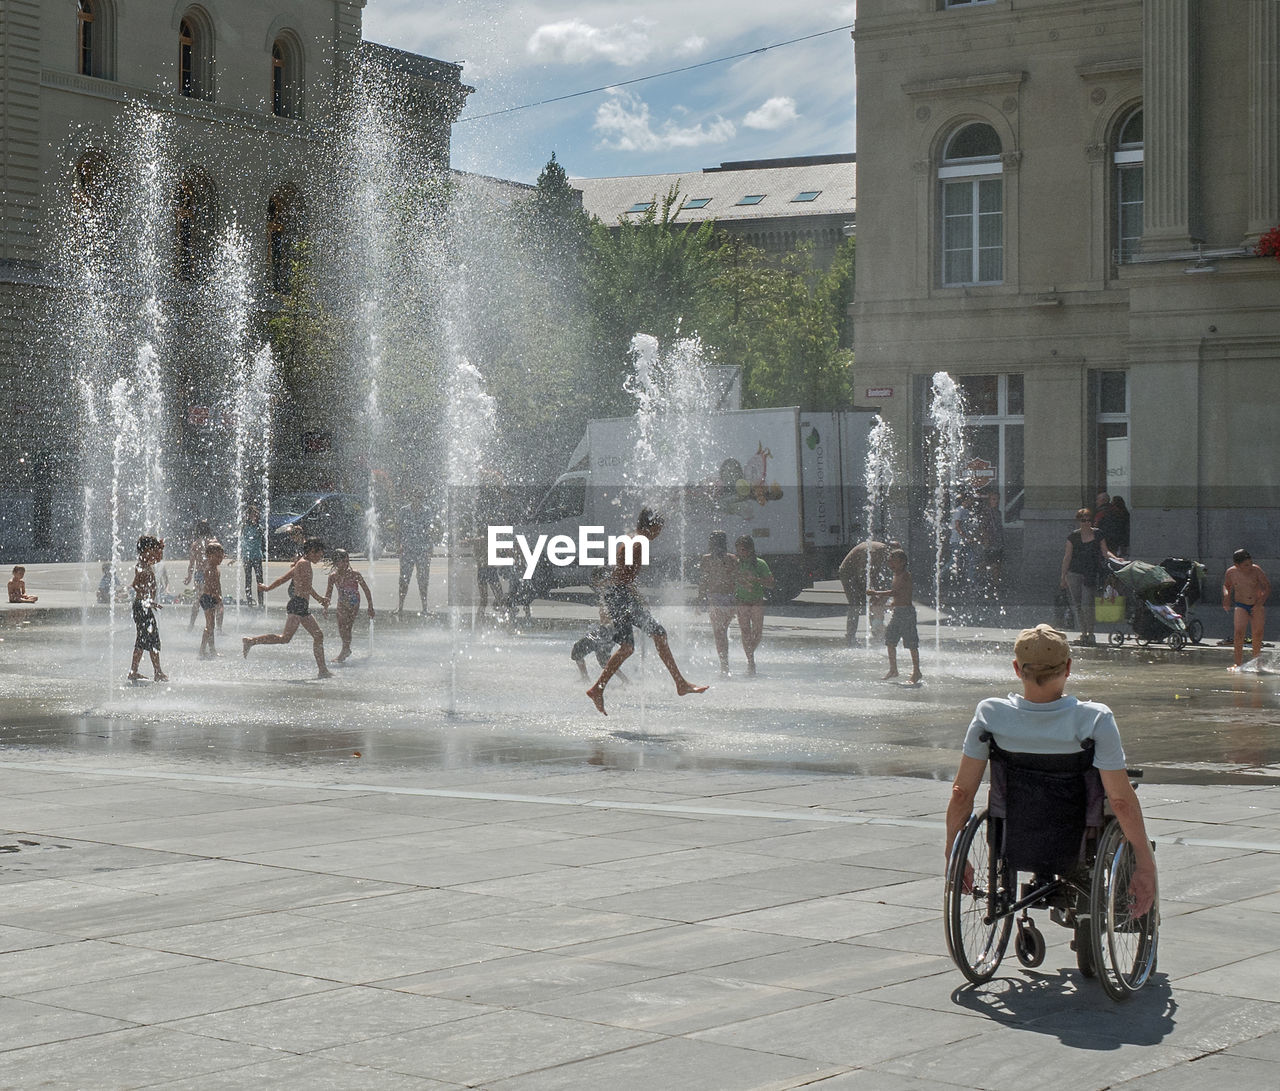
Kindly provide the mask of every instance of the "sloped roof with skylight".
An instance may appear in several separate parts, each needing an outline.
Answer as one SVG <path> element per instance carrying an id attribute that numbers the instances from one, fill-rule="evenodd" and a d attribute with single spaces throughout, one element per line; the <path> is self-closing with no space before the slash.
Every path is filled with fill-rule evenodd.
<path id="1" fill-rule="evenodd" d="M 676 222 L 726 221 L 751 219 L 846 215 L 852 220 L 856 210 L 856 163 L 850 154 L 764 161 L 759 163 L 728 164 L 695 172 L 591 179 L 575 177 L 569 183 L 583 193 L 584 210 L 610 225 L 652 201 L 657 209 L 673 185 L 679 187 L 679 207 L 674 216 Z"/>

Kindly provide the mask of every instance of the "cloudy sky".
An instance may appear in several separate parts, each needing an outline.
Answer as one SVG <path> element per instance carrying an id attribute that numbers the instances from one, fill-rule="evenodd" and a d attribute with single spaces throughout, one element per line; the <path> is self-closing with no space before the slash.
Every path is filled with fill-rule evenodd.
<path id="1" fill-rule="evenodd" d="M 738 54 L 853 23 L 854 4 L 848 0 L 576 0 L 369 0 L 364 13 L 365 38 L 464 65 L 463 81 L 476 89 L 454 133 L 453 165 L 464 170 L 533 182 L 553 150 L 572 176 L 612 176 L 693 170 L 731 160 L 854 151 L 854 47 L 847 29 L 729 62 L 489 118 L 470 117 Z"/>

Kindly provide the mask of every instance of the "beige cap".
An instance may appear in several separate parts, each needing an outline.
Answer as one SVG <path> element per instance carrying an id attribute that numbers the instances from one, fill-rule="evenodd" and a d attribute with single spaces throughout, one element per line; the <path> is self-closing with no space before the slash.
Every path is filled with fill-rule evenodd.
<path id="1" fill-rule="evenodd" d="M 1065 666 L 1070 659 L 1070 649 L 1067 634 L 1042 623 L 1033 628 L 1022 630 L 1015 643 L 1015 658 L 1020 667 L 1051 671 Z"/>

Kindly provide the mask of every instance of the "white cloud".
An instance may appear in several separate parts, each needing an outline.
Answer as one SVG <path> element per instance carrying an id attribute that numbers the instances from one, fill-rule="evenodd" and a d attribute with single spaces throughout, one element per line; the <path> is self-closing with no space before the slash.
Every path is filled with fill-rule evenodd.
<path id="1" fill-rule="evenodd" d="M 718 115 L 711 120 L 691 125 L 680 125 L 669 118 L 656 129 L 647 103 L 632 94 L 616 90 L 597 108 L 594 129 L 601 137 L 600 147 L 611 150 L 652 152 L 676 148 L 691 148 L 705 145 L 725 143 L 733 139 L 737 131 L 733 122 Z M 688 114 L 683 108 L 677 106 L 676 113 Z"/>
<path id="2" fill-rule="evenodd" d="M 674 51 L 676 56 L 685 57 L 695 56 L 703 52 L 706 48 L 708 43 L 706 38 L 698 35 L 692 35 L 677 44 Z"/>
<path id="3" fill-rule="evenodd" d="M 542 62 L 566 64 L 585 64 L 601 60 L 621 65 L 630 65 L 646 59 L 652 50 L 648 23 L 638 19 L 626 24 L 598 27 L 576 19 L 541 25 L 529 36 L 525 51 L 532 57 Z"/>
<path id="4" fill-rule="evenodd" d="M 749 128 L 763 130 L 776 130 L 798 120 L 795 100 L 786 96 L 776 96 L 769 99 L 756 109 L 749 112 L 743 119 L 743 125 Z"/>

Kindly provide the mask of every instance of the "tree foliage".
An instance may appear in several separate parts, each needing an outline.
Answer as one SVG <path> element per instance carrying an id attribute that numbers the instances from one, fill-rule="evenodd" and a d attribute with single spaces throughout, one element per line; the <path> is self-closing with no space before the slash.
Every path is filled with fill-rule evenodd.
<path id="1" fill-rule="evenodd" d="M 668 348 L 677 338 L 698 337 L 708 363 L 740 366 L 747 407 L 797 405 L 810 411 L 851 405 L 851 335 L 847 310 L 854 289 L 855 243 L 846 239 L 827 270 L 816 269 L 808 249 L 775 260 L 710 223 L 679 223 L 680 192 L 673 188 L 644 213 L 611 225 L 588 218 L 565 170 L 553 154 L 527 198 L 505 203 L 475 183 L 458 182 L 450 215 L 433 211 L 435 236 L 420 231 L 423 206 L 442 207 L 440 193 L 417 194 L 402 210 L 407 234 L 393 249 L 411 266 L 435 246 L 440 285 L 429 298 L 399 298 L 386 330 L 381 401 L 399 436 L 439 430 L 448 361 L 461 351 L 479 368 L 495 400 L 511 480 L 545 479 L 559 469 L 590 418 L 631 413 L 634 407 L 623 381 L 631 374 L 630 342 L 635 333 L 650 333 Z M 343 360 L 359 350 L 341 334 L 342 322 L 312 273 L 310 249 L 301 248 L 291 290 L 271 323 L 272 338 L 290 388 L 342 391 Z M 429 280 L 408 267 L 390 275 L 410 286 Z"/>

